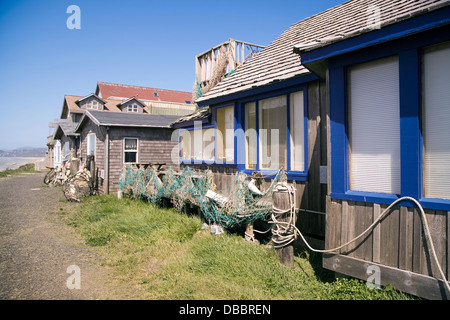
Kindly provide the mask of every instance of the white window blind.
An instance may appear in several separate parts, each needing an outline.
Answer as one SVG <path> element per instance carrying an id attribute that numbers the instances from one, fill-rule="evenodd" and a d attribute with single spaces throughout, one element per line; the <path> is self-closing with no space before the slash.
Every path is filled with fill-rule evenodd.
<path id="1" fill-rule="evenodd" d="M 287 147 L 286 149 L 287 127 L 286 100 L 286 96 L 276 97 L 259 101 L 259 116 L 260 158 L 260 169 L 287 169 Z"/>
<path id="2" fill-rule="evenodd" d="M 298 171 L 305 171 L 304 140 L 304 114 L 303 91 L 299 91 L 291 94 L 290 97 L 290 122 L 291 164 L 291 170 Z"/>
<path id="3" fill-rule="evenodd" d="M 217 133 L 216 142 L 217 146 L 216 153 L 216 157 L 218 161 L 233 161 L 234 157 L 234 109 L 233 105 L 228 107 L 218 108 L 216 116 L 217 116 L 216 122 L 217 124 Z"/>
<path id="4" fill-rule="evenodd" d="M 245 105 L 245 121 L 246 155 L 246 169 L 256 169 L 257 157 L 257 146 L 256 123 L 256 102 L 252 102 Z"/>
<path id="5" fill-rule="evenodd" d="M 398 57 L 392 57 L 358 65 L 350 68 L 348 73 L 349 93 L 349 161 L 350 189 L 356 191 L 377 192 L 395 194 L 400 194 L 400 122 L 399 99 L 399 76 Z"/>
<path id="6" fill-rule="evenodd" d="M 180 136 L 180 155 L 182 159 L 189 160 L 197 160 L 214 161 L 214 131 L 213 127 L 208 129 L 201 129 L 187 130 L 181 131 Z"/>
<path id="7" fill-rule="evenodd" d="M 424 166 L 423 171 L 424 179 L 424 197 L 450 199 L 450 42 L 426 48 L 424 52 L 423 61 L 423 131 L 424 153 Z"/>
<path id="8" fill-rule="evenodd" d="M 87 154 L 88 156 L 93 155 L 95 155 L 95 147 L 96 137 L 95 133 L 89 133 L 87 137 Z"/>
<path id="9" fill-rule="evenodd" d="M 54 167 L 57 167 L 61 165 L 61 145 L 60 140 L 56 140 L 55 144 L 54 145 Z"/>
<path id="10" fill-rule="evenodd" d="M 137 162 L 138 144 L 138 139 L 134 138 L 125 138 L 124 141 L 124 162 L 127 163 L 135 163 Z"/>

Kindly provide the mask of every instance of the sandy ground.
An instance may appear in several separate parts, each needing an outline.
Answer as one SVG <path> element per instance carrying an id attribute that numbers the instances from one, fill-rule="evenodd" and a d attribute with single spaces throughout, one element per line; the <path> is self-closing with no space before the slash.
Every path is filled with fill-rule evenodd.
<path id="1" fill-rule="evenodd" d="M 111 277 L 112 273 L 108 268 L 100 264 L 100 260 L 91 247 L 86 246 L 80 236 L 69 226 L 63 222 L 62 214 L 68 207 L 75 205 L 66 201 L 59 187 L 46 187 L 43 182 L 44 173 L 28 174 L 0 179 L 0 300 L 85 300 L 136 299 L 140 298 L 123 283 L 120 287 Z M 79 283 L 80 289 L 76 288 Z"/>

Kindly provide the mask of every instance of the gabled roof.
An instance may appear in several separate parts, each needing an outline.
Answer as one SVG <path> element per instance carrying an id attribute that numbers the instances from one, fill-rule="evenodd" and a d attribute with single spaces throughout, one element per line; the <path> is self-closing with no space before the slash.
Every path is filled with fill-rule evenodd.
<path id="1" fill-rule="evenodd" d="M 75 132 L 79 133 L 87 121 L 90 120 L 98 126 L 120 127 L 163 128 L 170 128 L 170 124 L 180 117 L 179 116 L 146 114 L 126 113 L 120 113 L 104 111 L 86 110 L 86 111 L 76 129 Z"/>
<path id="2" fill-rule="evenodd" d="M 343 37 L 355 36 L 372 30 L 367 28 L 367 23 L 373 12 L 369 8 L 375 6 L 380 9 L 381 21 L 381 27 L 446 6 L 450 4 L 450 0 L 418 0 L 414 1 L 408 0 L 351 0 L 294 24 L 269 45 L 251 59 L 236 69 L 234 73 L 223 80 L 203 96 L 196 100 L 199 104 L 207 104 L 209 100 L 268 85 L 281 81 L 310 74 L 308 70 L 302 65 L 300 56 L 294 52 L 294 47 L 303 45 L 302 50 L 306 47 L 314 48 L 313 44 L 322 44 L 338 40 Z"/>
<path id="3" fill-rule="evenodd" d="M 160 101 L 178 103 L 185 104 L 187 100 L 190 103 L 192 99 L 192 93 L 190 92 L 178 91 L 174 90 L 160 89 L 145 87 L 111 83 L 101 82 L 97 83 L 96 95 L 100 96 L 101 98 L 106 99 L 112 97 L 123 98 L 127 99 L 133 96 L 141 100 Z"/>
<path id="4" fill-rule="evenodd" d="M 63 107 L 60 118 L 62 119 L 66 118 L 69 111 L 72 113 L 84 113 L 84 110 L 79 107 L 76 102 L 78 100 L 84 98 L 80 96 L 66 95 L 64 97 Z"/>
<path id="5" fill-rule="evenodd" d="M 134 96 L 128 99 L 124 100 L 117 104 L 118 107 L 120 108 L 124 105 L 131 101 L 133 101 L 133 100 L 139 104 L 144 108 L 147 106 L 141 101 L 135 97 Z"/>
<path id="6" fill-rule="evenodd" d="M 90 94 L 89 95 L 82 98 L 76 101 L 77 104 L 82 101 L 87 99 L 91 97 L 94 97 L 101 102 L 105 104 L 106 102 L 106 101 L 96 95 L 97 94 L 92 93 Z"/>
<path id="7" fill-rule="evenodd" d="M 80 108 L 77 102 L 85 99 L 94 94 L 84 97 L 69 95 L 65 95 L 64 100 L 63 108 L 60 119 L 65 119 L 69 110 L 72 113 L 77 113 L 81 114 L 85 112 L 85 109 Z M 106 111 L 119 112 L 123 111 L 117 106 L 124 102 L 124 98 L 120 99 L 101 99 L 105 102 L 104 106 L 104 110 Z M 144 112 L 148 112 L 148 107 L 143 103 Z M 129 100 L 131 99 L 126 99 Z"/>
<path id="8" fill-rule="evenodd" d="M 68 122 L 59 122 L 55 130 L 53 137 L 55 139 L 59 139 L 63 136 L 78 136 L 79 134 L 75 132 L 76 126 L 77 128 L 78 123 Z"/>

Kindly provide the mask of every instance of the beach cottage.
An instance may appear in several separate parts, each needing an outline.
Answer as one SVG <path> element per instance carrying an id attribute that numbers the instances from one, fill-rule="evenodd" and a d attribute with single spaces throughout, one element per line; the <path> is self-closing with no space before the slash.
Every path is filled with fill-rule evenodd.
<path id="1" fill-rule="evenodd" d="M 449 239 L 450 187 L 450 75 L 450 1 L 372 1 L 352 0 L 309 19 L 298 32 L 309 35 L 297 41 L 295 47 L 303 66 L 326 81 L 329 92 L 329 185 L 327 199 L 326 248 L 335 248 L 359 235 L 375 222 L 375 227 L 358 240 L 336 252 L 324 256 L 323 266 L 340 273 L 366 279 L 376 271 L 380 284 L 389 283 L 402 290 L 431 299 L 449 298 L 448 285 L 438 280 L 450 275 Z M 387 213 L 385 209 L 395 201 L 397 205 Z"/>
<path id="2" fill-rule="evenodd" d="M 435 299 L 450 298 L 449 284 L 443 281 L 450 273 L 449 239 L 450 187 L 450 149 L 449 144 L 450 104 L 450 0 L 400 1 L 376 0 L 351 0 L 295 24 L 269 45 L 196 100 L 200 111 L 173 124 L 179 130 L 180 150 L 179 155 L 182 165 L 213 170 L 216 185 L 226 184 L 236 172 L 252 173 L 259 170 L 267 179 L 278 169 L 284 169 L 289 183 L 295 187 L 298 212 L 297 227 L 313 248 L 323 253 L 323 266 L 338 273 L 370 281 L 374 286 L 390 284 L 399 289 L 426 298 Z M 200 136 L 201 148 L 196 142 Z"/>
<path id="3" fill-rule="evenodd" d="M 191 113 L 195 111 L 195 107 L 192 103 L 192 93 L 182 91 L 163 89 L 158 89 L 146 87 L 102 82 L 97 82 L 95 93 L 85 96 L 65 95 L 61 112 L 60 118 L 49 124 L 50 131 L 52 131 L 47 138 L 47 164 L 51 167 L 56 167 L 62 164 L 67 157 L 70 150 L 75 157 L 81 157 L 79 150 L 79 139 L 78 134 L 73 132 L 86 110 L 96 110 L 120 113 L 137 113 L 182 116 Z"/>
<path id="4" fill-rule="evenodd" d="M 301 65 L 299 56 L 293 52 L 292 44 L 297 35 L 297 28 L 294 26 L 283 33 L 280 37 L 229 73 L 216 85 L 203 94 L 196 101 L 200 110 L 195 114 L 182 118 L 172 126 L 179 131 L 180 143 L 180 159 L 181 165 L 203 170 L 210 169 L 213 173 L 215 185 L 219 191 L 231 183 L 237 172 L 243 172 L 250 176 L 255 172 L 261 172 L 269 184 L 279 168 L 287 172 L 287 178 L 296 188 L 296 201 L 301 211 L 298 224 L 313 244 L 323 242 L 325 234 L 325 201 L 327 181 L 326 176 L 327 161 L 326 124 L 327 103 L 326 98 L 326 82 Z M 194 143 L 201 136 L 201 145 Z"/>
<path id="5" fill-rule="evenodd" d="M 117 191 L 120 172 L 125 165 L 144 166 L 150 164 L 163 164 L 177 168 L 177 163 L 172 161 L 171 153 L 177 143 L 176 139 L 172 140 L 173 129 L 169 126 L 180 116 L 143 114 L 135 112 L 111 112 L 87 109 L 74 131 L 80 135 L 80 161 L 89 163 L 88 159 L 94 158 L 94 169 L 90 168 L 94 173 L 99 193 L 111 193 Z"/>

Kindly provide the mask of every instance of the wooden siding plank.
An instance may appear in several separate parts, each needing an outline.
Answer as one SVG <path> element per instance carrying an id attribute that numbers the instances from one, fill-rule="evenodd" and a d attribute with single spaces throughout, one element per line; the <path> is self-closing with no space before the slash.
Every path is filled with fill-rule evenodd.
<path id="1" fill-rule="evenodd" d="M 355 208 L 355 231 L 354 236 L 358 236 L 369 227 L 372 223 L 372 214 L 373 210 L 371 206 L 361 202 L 357 202 Z M 372 251 L 373 250 L 372 243 L 372 232 L 368 232 L 367 234 L 358 240 L 355 244 L 355 249 L 354 256 L 361 259 L 371 261 L 373 256 Z"/>
<path id="2" fill-rule="evenodd" d="M 342 212 L 342 230 L 341 239 L 343 244 L 349 241 L 355 237 L 355 201 L 343 201 Z M 349 254 L 347 255 L 354 256 L 354 251 L 355 245 L 356 244 L 352 243 L 342 249 L 344 254 Z"/>
<path id="3" fill-rule="evenodd" d="M 399 209 L 396 205 L 387 215 L 381 222 L 381 237 L 383 241 L 381 245 L 381 263 L 393 267 L 398 267 L 399 235 Z M 385 205 L 381 206 L 383 212 L 388 206 Z"/>
<path id="4" fill-rule="evenodd" d="M 373 234 L 373 254 L 372 252 L 373 257 L 373 261 L 378 263 L 382 261 L 380 259 L 381 251 L 381 230 L 380 223 L 379 223 L 374 227 Z M 380 217 L 381 213 L 381 209 L 380 204 L 374 203 L 373 206 L 373 219 L 374 221 Z"/>
<path id="5" fill-rule="evenodd" d="M 400 217 L 399 254 L 399 268 L 406 270 L 412 270 L 413 260 L 413 222 L 414 208 L 402 207 L 400 209 Z"/>
<path id="6" fill-rule="evenodd" d="M 447 251 L 446 244 L 446 227 L 445 218 L 446 212 L 434 210 L 427 210 L 426 215 L 429 229 L 431 237 L 437 257 L 438 261 L 444 271 L 447 268 L 445 259 Z M 426 261 L 427 263 L 426 268 L 423 269 L 425 275 L 427 270 L 428 275 L 440 278 L 441 277 L 439 272 L 438 267 L 431 251 L 430 244 L 425 240 L 424 246 L 425 252 Z"/>
<path id="7" fill-rule="evenodd" d="M 422 242 L 422 233 L 423 231 L 421 218 L 419 213 L 417 209 L 414 209 L 413 224 L 413 262 L 412 271 L 415 272 L 420 273 L 421 271 L 421 263 L 422 259 L 421 259 L 423 247 Z"/>
<path id="8" fill-rule="evenodd" d="M 326 235 L 325 239 L 326 245 L 326 249 L 331 249 L 337 247 L 341 245 L 341 240 L 342 218 L 342 200 L 333 200 L 327 195 L 327 206 L 328 204 L 326 219 Z M 340 252 L 341 250 L 337 251 Z"/>

